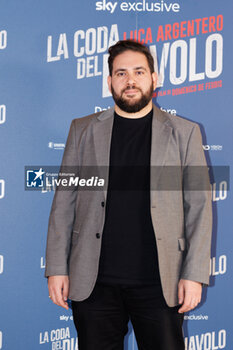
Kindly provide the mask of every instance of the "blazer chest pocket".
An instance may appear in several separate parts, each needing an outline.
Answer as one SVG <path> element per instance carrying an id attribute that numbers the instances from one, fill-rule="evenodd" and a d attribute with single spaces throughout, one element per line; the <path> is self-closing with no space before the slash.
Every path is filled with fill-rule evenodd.
<path id="1" fill-rule="evenodd" d="M 186 248 L 186 239 L 182 237 L 183 238 L 178 238 L 178 246 L 180 251 L 184 251 Z"/>
<path id="2" fill-rule="evenodd" d="M 72 244 L 76 244 L 78 240 L 79 236 L 79 232 L 77 231 L 73 231 L 72 234 Z"/>

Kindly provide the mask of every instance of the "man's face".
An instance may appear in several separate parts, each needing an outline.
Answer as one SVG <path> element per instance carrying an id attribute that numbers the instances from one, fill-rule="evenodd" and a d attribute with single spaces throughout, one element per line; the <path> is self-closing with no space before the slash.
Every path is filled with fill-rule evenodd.
<path id="1" fill-rule="evenodd" d="M 117 106 L 122 110 L 128 113 L 136 113 L 148 105 L 152 98 L 153 92 L 156 87 L 157 76 L 155 72 L 151 74 L 147 59 L 145 55 L 139 52 L 129 50 L 120 54 L 114 59 L 112 75 L 108 77 L 108 86 L 110 91 Z"/>

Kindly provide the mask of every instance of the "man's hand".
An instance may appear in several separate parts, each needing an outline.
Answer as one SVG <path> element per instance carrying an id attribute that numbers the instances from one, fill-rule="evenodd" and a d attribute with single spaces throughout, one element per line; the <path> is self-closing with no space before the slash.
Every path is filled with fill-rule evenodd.
<path id="1" fill-rule="evenodd" d="M 68 303 L 66 302 L 68 297 L 69 285 L 69 280 L 68 276 L 64 275 L 60 275 L 56 276 L 49 276 L 48 278 L 48 282 L 49 296 L 54 303 L 68 310 Z"/>
<path id="2" fill-rule="evenodd" d="M 201 299 L 202 289 L 202 285 L 201 283 L 189 280 L 182 279 L 179 281 L 178 288 L 178 294 L 179 304 L 182 304 L 181 308 L 177 312 L 182 313 L 189 311 L 193 309 L 200 303 Z"/>

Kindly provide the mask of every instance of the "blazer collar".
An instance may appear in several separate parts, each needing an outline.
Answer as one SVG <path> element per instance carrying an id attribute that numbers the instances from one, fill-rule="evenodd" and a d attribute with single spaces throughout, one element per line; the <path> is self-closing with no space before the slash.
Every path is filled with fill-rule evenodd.
<path id="1" fill-rule="evenodd" d="M 153 110 L 152 129 L 151 152 L 151 166 L 163 166 L 164 164 L 172 130 L 173 129 L 170 122 L 169 117 L 157 107 L 153 104 Z"/>
<path id="2" fill-rule="evenodd" d="M 156 120 L 162 124 L 168 125 L 169 127 L 170 121 L 165 112 L 162 111 L 157 107 L 153 104 L 153 120 L 155 123 L 155 119 Z M 112 107 L 100 113 L 99 114 L 96 118 L 100 121 L 105 121 L 105 120 L 110 118 L 114 118 L 114 107 Z"/>
<path id="3" fill-rule="evenodd" d="M 153 103 L 152 133 L 151 148 L 151 165 L 158 166 L 162 166 L 164 163 L 167 150 L 169 143 L 170 136 L 172 131 L 172 127 L 168 116 L 157 107 Z M 94 132 L 95 138 L 95 145 L 99 155 L 98 160 L 102 163 L 108 164 L 109 160 L 110 150 L 110 146 L 113 123 L 114 117 L 114 107 L 113 107 L 99 114 L 97 118 L 102 123 L 96 123 Z M 101 148 L 102 153 L 99 152 Z"/>
<path id="4" fill-rule="evenodd" d="M 156 190 L 159 186 L 159 179 L 161 175 L 162 170 L 166 160 L 170 142 L 171 140 L 171 136 L 173 128 L 169 125 L 171 125 L 169 117 L 157 107 L 153 106 L 154 113 L 153 111 L 152 129 L 151 150 L 151 161 L 150 176 L 151 204 L 154 208 L 156 201 Z"/>
<path id="5" fill-rule="evenodd" d="M 158 167 L 155 171 L 151 172 L 151 182 L 152 180 L 152 173 L 153 175 L 153 187 L 156 186 L 157 181 L 160 175 L 163 164 L 164 165 L 172 131 L 172 127 L 168 116 L 157 107 L 153 105 L 152 131 L 151 148 L 151 167 Z M 108 167 L 110 160 L 110 151 L 111 139 L 114 116 L 114 107 L 113 107 L 97 115 L 98 122 L 94 124 L 94 129 L 93 129 L 95 149 L 97 165 L 102 166 Z M 105 174 L 106 180 L 108 184 L 108 174 Z M 105 193 L 106 196 L 106 190 Z"/>

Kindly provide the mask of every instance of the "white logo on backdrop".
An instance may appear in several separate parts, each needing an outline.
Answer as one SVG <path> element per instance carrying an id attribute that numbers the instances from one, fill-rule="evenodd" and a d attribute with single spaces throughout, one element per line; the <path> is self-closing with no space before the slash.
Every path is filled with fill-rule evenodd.
<path id="1" fill-rule="evenodd" d="M 59 143 L 49 142 L 48 145 L 49 148 L 57 150 L 63 150 L 65 148 L 65 144 L 63 143 Z"/>
<path id="2" fill-rule="evenodd" d="M 222 145 L 210 145 L 206 144 L 208 145 L 203 145 L 204 152 L 205 151 L 222 151 L 223 147 Z"/>
<path id="3" fill-rule="evenodd" d="M 208 320 L 208 315 L 201 315 L 203 314 L 197 315 L 192 314 L 190 315 L 186 315 L 184 316 L 184 320 L 192 320 L 196 321 L 197 319 L 197 321 L 204 320 Z"/>
<path id="4" fill-rule="evenodd" d="M 0 199 L 4 198 L 5 196 L 5 181 L 2 179 L 0 179 Z"/>
<path id="5" fill-rule="evenodd" d="M 70 320 L 73 321 L 73 316 L 71 315 L 72 316 L 67 315 L 69 316 L 65 315 L 61 315 L 60 317 L 59 315 L 59 320 L 62 321 L 66 321 L 66 322 Z"/>
<path id="6" fill-rule="evenodd" d="M 209 274 L 212 276 L 222 275 L 226 273 L 227 271 L 227 256 L 225 255 L 221 255 L 220 257 L 216 258 L 217 257 L 212 257 L 210 260 L 210 267 Z"/>
<path id="7" fill-rule="evenodd" d="M 1 124 L 5 123 L 6 119 L 6 106 L 4 105 L 0 105 L 0 124 Z"/>
<path id="8" fill-rule="evenodd" d="M 177 113 L 175 109 L 166 109 L 162 107 L 160 107 L 160 110 L 164 111 L 172 115 L 176 115 L 176 113 Z"/>
<path id="9" fill-rule="evenodd" d="M 66 328 L 54 329 L 49 332 L 50 331 L 44 331 L 39 334 L 39 344 L 42 344 L 51 343 L 52 347 L 52 349 L 58 349 L 57 345 L 58 347 L 59 345 L 59 349 L 68 349 L 73 350 L 78 349 L 77 337 L 73 338 L 71 336 L 69 327 L 64 327 Z"/>
<path id="10" fill-rule="evenodd" d="M 185 349 L 188 350 L 200 349 L 204 350 L 219 349 L 224 349 L 226 346 L 226 331 L 227 330 L 223 329 L 219 331 L 217 331 L 207 332 L 207 333 L 195 335 L 196 336 L 187 337 L 183 340 L 185 340 Z"/>
<path id="11" fill-rule="evenodd" d="M 4 259 L 3 255 L 0 255 L 0 274 L 2 274 L 4 270 Z"/>
<path id="12" fill-rule="evenodd" d="M 104 111 L 111 108 L 109 105 L 107 108 L 98 106 L 95 106 L 94 112 L 96 113 L 99 112 Z"/>
<path id="13" fill-rule="evenodd" d="M 6 30 L 2 30 L 1 32 L 0 30 L 0 49 L 5 49 L 7 46 L 7 32 Z"/>
<path id="14" fill-rule="evenodd" d="M 45 258 L 43 257 L 41 257 L 40 262 L 40 268 L 43 269 L 45 268 Z"/>
<path id="15" fill-rule="evenodd" d="M 105 0 L 101 1 L 97 1 L 96 4 L 96 11 L 107 11 L 113 14 L 117 8 L 118 7 L 121 11 L 126 12 L 132 12 L 130 11 L 137 12 L 179 12 L 180 10 L 180 4 L 178 3 L 168 3 L 164 0 L 160 0 L 160 2 L 153 2 L 144 0 L 135 2 L 129 2 L 124 1 L 119 4 L 118 2 L 113 2 Z"/>
<path id="16" fill-rule="evenodd" d="M 228 185 L 227 181 L 222 181 L 219 183 L 214 182 L 216 183 L 211 184 L 212 190 L 212 201 L 214 202 L 226 199 L 228 194 Z"/>

